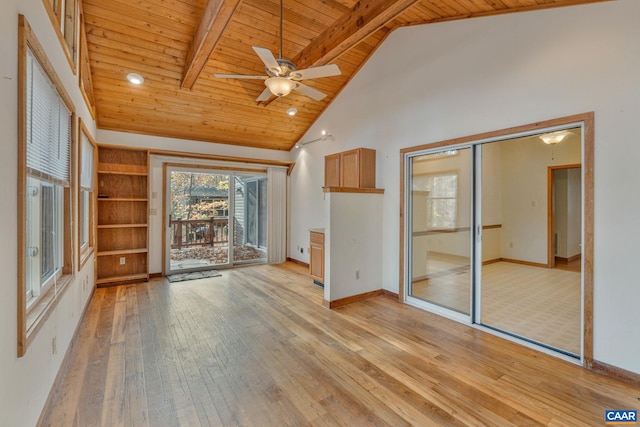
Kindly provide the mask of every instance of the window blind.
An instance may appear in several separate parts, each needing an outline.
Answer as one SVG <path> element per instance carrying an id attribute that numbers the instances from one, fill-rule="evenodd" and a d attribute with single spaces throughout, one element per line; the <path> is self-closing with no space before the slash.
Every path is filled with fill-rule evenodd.
<path id="1" fill-rule="evenodd" d="M 28 49 L 27 58 L 27 117 L 27 170 L 30 175 L 62 185 L 69 186 L 70 174 L 71 118 L 71 113 L 57 91 L 55 87 L 31 51 Z"/>
<path id="2" fill-rule="evenodd" d="M 81 131 L 81 172 L 80 185 L 82 189 L 89 191 L 93 191 L 93 157 L 94 153 L 93 146 L 90 142 L 87 136 Z"/>

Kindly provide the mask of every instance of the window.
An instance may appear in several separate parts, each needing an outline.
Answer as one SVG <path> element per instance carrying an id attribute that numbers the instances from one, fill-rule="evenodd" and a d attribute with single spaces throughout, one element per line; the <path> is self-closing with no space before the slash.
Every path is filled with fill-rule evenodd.
<path id="1" fill-rule="evenodd" d="M 66 56 L 75 74 L 75 69 L 78 40 L 78 0 L 43 0 L 44 5 L 47 12 L 58 37 L 61 43 Z"/>
<path id="2" fill-rule="evenodd" d="M 426 200 L 426 226 L 428 230 L 450 230 L 456 228 L 458 175 L 452 171 L 448 173 L 417 176 L 415 178 L 414 190 L 424 191 L 427 195 Z"/>
<path id="3" fill-rule="evenodd" d="M 19 244 L 18 345 L 19 357 L 25 353 L 28 340 L 46 317 L 46 313 L 55 305 L 58 296 L 68 282 L 73 269 L 71 254 L 72 217 L 71 172 L 71 158 L 73 150 L 74 108 L 60 81 L 23 16 L 19 16 L 19 37 L 20 58 L 19 65 L 19 105 L 23 107 L 19 111 L 19 183 L 24 189 L 20 191 L 18 235 Z"/>
<path id="4" fill-rule="evenodd" d="M 84 16 L 81 10 L 80 15 L 80 34 L 79 65 L 79 86 L 84 99 L 93 119 L 95 120 L 96 116 L 91 70 L 85 29 Z"/>
<path id="5" fill-rule="evenodd" d="M 78 194 L 78 204 L 79 240 L 78 245 L 79 249 L 79 268 L 81 268 L 89 258 L 93 251 L 94 241 L 93 233 L 94 213 L 93 197 L 94 183 L 94 159 L 96 144 L 87 129 L 84 123 L 80 120 L 79 132 L 80 150 L 79 156 L 80 162 L 79 166 L 80 176 Z"/>

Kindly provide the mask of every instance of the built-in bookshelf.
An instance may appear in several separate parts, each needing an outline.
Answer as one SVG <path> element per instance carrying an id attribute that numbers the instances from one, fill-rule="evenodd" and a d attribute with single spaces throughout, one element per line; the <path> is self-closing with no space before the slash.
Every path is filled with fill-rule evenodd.
<path id="1" fill-rule="evenodd" d="M 121 147 L 99 146 L 97 171 L 98 175 L 97 202 L 98 210 L 97 233 L 97 285 L 100 287 L 148 280 L 148 154 L 146 150 L 130 149 Z"/>

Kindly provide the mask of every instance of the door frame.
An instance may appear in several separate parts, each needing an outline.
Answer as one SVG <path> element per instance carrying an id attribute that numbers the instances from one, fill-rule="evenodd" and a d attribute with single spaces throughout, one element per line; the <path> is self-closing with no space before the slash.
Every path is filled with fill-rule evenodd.
<path id="1" fill-rule="evenodd" d="M 548 260 L 547 265 L 548 268 L 553 268 L 556 266 L 555 255 L 553 225 L 554 225 L 553 212 L 554 196 L 553 192 L 554 188 L 554 172 L 558 170 L 582 168 L 582 164 L 570 164 L 566 165 L 556 165 L 548 167 L 547 176 L 547 222 L 547 230 L 548 234 L 547 245 Z M 583 224 L 580 224 L 584 234 Z"/>
<path id="2" fill-rule="evenodd" d="M 407 187 L 408 179 L 406 171 L 408 163 L 407 159 L 414 153 L 418 151 L 435 150 L 443 150 L 447 147 L 480 142 L 518 134 L 531 133 L 542 133 L 544 129 L 568 127 L 574 124 L 581 124 L 582 132 L 583 222 L 582 226 L 583 232 L 583 258 L 582 275 L 583 279 L 582 358 L 582 365 L 589 369 L 594 369 L 593 348 L 593 324 L 594 288 L 593 284 L 594 274 L 593 266 L 594 254 L 594 112 L 588 112 L 559 118 L 541 121 L 514 127 L 406 148 L 400 149 L 400 190 L 399 235 L 399 265 L 398 298 L 401 303 L 407 303 L 407 289 L 406 280 L 408 272 L 407 253 L 407 244 L 409 240 L 407 223 L 410 219 L 404 214 L 409 212 L 407 193 L 411 190 Z"/>

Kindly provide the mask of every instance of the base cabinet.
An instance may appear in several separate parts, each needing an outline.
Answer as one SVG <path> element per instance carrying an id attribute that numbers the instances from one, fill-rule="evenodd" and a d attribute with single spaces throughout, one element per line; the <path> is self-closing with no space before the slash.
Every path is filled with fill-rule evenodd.
<path id="1" fill-rule="evenodd" d="M 324 284 L 324 232 L 316 231 L 310 231 L 310 275 L 314 280 L 316 282 L 320 284 Z"/>

